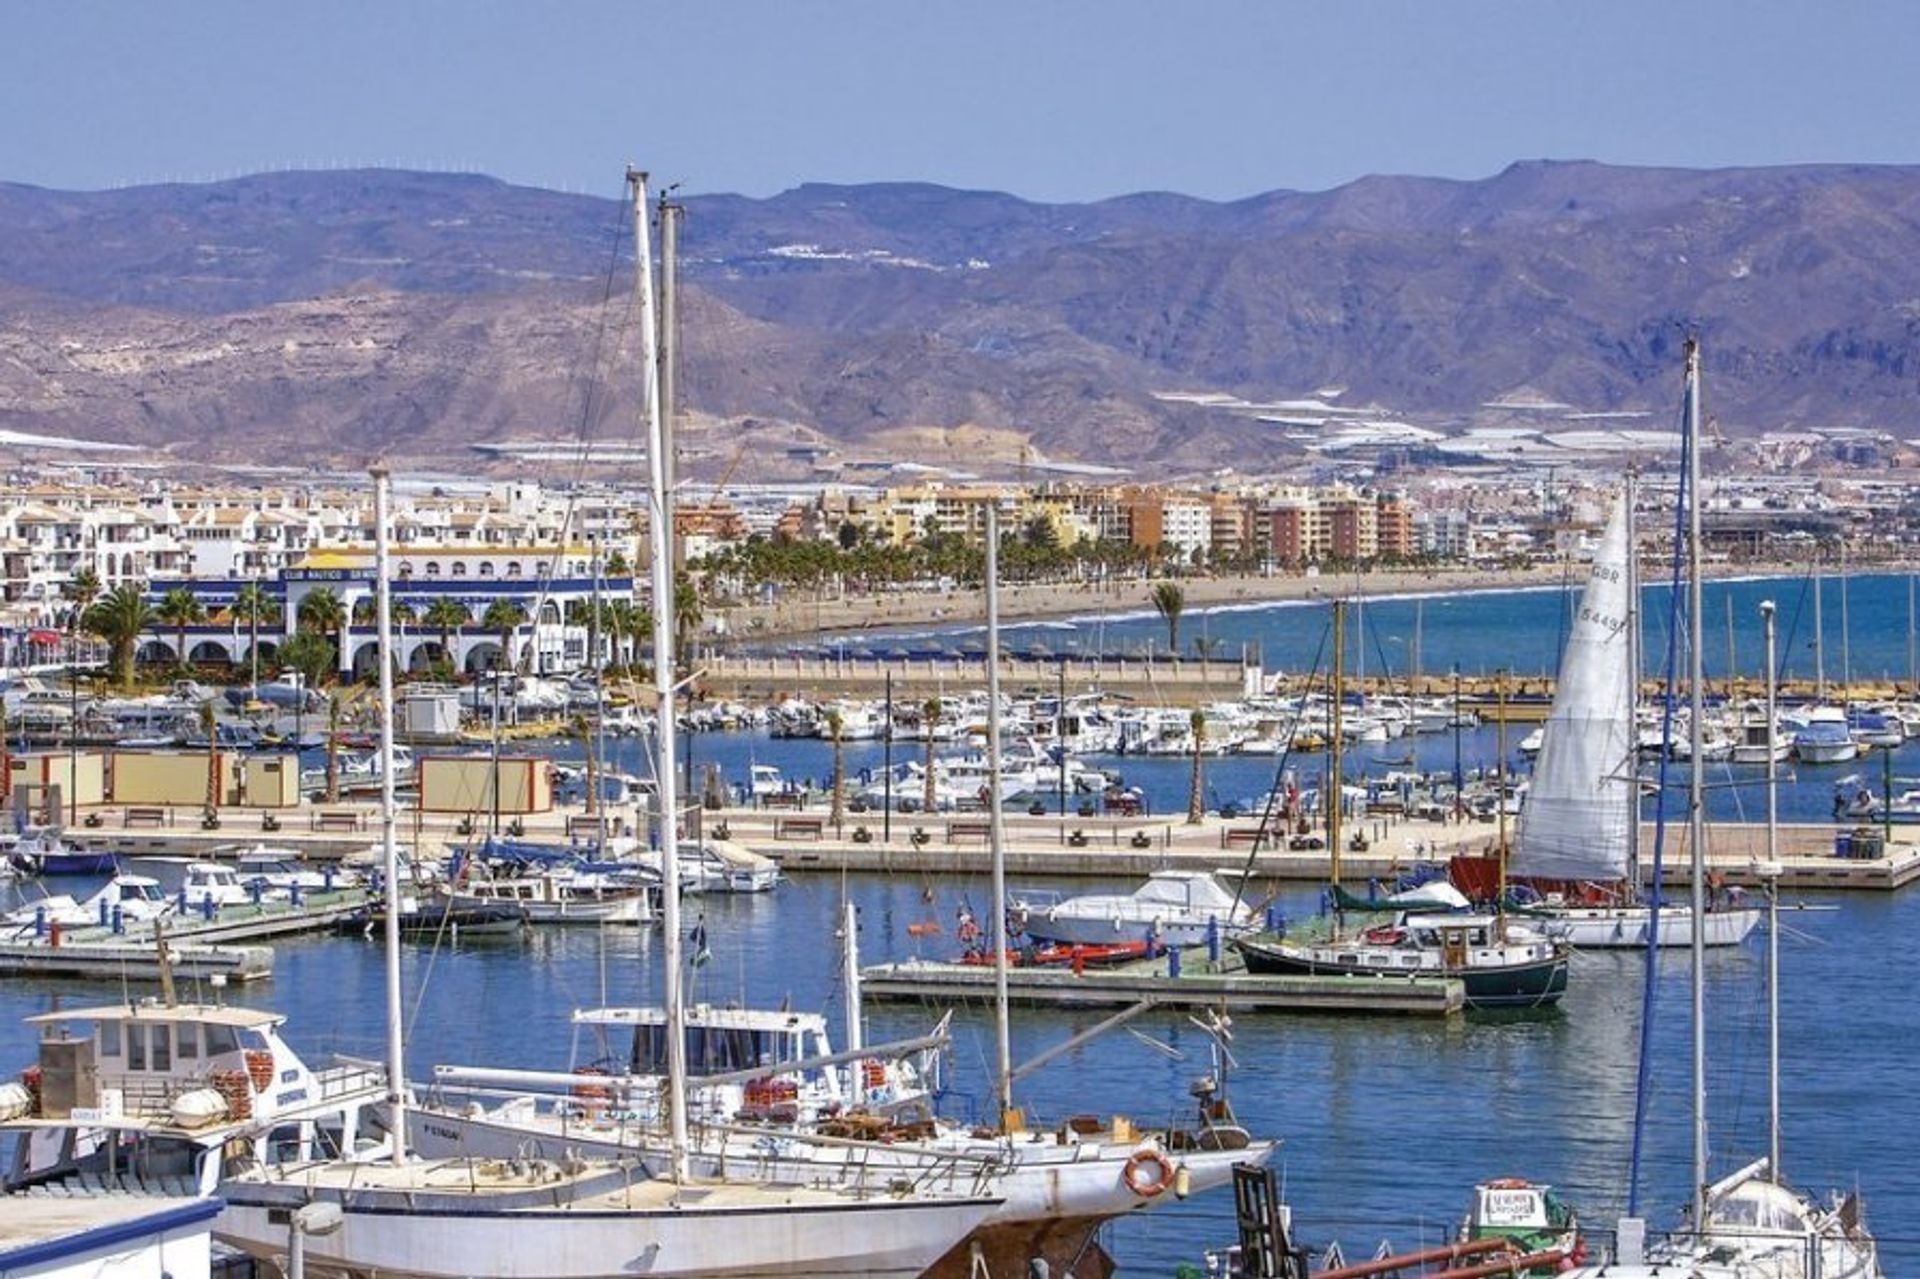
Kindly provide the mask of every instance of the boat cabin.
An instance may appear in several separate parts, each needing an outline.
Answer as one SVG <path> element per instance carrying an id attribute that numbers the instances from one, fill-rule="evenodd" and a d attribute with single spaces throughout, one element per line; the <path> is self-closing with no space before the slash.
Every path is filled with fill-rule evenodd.
<path id="1" fill-rule="evenodd" d="M 283 1016 L 263 1010 L 199 1004 L 169 1006 L 151 1002 L 59 1011 L 26 1019 L 42 1029 L 37 1062 L 16 1082 L 0 1086 L 0 1131 L 18 1135 L 8 1178 L 9 1188 L 59 1180 L 71 1175 L 171 1193 L 204 1194 L 214 1189 L 224 1159 L 269 1163 L 361 1148 L 361 1109 L 385 1099 L 385 1073 L 356 1064 L 312 1071 L 277 1035 Z"/>
<path id="2" fill-rule="evenodd" d="M 773 1075 L 796 1062 L 832 1052 L 825 1020 L 820 1014 L 737 1008 L 717 1008 L 705 1004 L 689 1007 L 686 1017 L 686 1059 L 690 1078 L 763 1068 Z M 667 1068 L 666 1014 L 662 1008 L 607 1008 L 575 1012 L 575 1025 L 598 1034 L 603 1042 L 603 1055 L 617 1060 L 630 1074 L 665 1075 Z M 627 1032 L 624 1046 L 613 1041 L 617 1032 Z"/>

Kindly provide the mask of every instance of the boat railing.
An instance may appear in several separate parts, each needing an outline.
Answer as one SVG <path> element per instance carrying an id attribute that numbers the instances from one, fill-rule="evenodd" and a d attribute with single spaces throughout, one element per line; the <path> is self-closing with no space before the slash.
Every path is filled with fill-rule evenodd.
<path id="1" fill-rule="evenodd" d="M 387 1078 L 385 1068 L 374 1063 L 342 1060 L 338 1064 L 312 1072 L 318 1089 L 320 1100 L 329 1101 L 360 1093 L 385 1091 Z"/>

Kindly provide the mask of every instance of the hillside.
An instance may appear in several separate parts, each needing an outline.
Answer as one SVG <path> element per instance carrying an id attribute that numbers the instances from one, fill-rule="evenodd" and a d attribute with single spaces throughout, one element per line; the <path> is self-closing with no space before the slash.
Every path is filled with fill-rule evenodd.
<path id="1" fill-rule="evenodd" d="M 1920 260 L 1909 252 L 1920 218 L 1920 169 L 1816 167 L 1701 172 L 1528 162 L 1477 183 L 1375 176 L 1326 193 L 1276 192 L 1228 204 L 1151 193 L 1077 206 L 921 185 L 805 186 L 769 199 L 691 197 L 685 241 L 685 396 L 696 419 L 725 426 L 700 447 L 723 458 L 744 421 L 756 440 L 831 440 L 848 449 L 974 462 L 1032 456 L 1136 466 L 1256 465 L 1280 447 L 1274 428 L 1242 415 L 1161 400 L 1155 392 L 1213 392 L 1263 402 L 1322 393 L 1432 426 L 1468 423 L 1486 403 L 1522 394 L 1587 413 L 1672 411 L 1678 338 L 1691 325 L 1707 338 L 1713 413 L 1732 434 L 1805 424 L 1915 429 Z M 380 450 L 425 463 L 471 467 L 474 440 L 632 436 L 636 409 L 621 204 L 464 176 L 370 171 L 263 175 L 229 182 L 71 193 L 0 184 L 0 428 L 137 443 L 199 458 L 357 462 Z"/>

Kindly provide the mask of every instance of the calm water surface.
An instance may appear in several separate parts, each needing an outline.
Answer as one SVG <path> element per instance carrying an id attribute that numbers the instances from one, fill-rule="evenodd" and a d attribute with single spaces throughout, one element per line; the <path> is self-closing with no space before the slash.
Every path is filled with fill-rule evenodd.
<path id="1" fill-rule="evenodd" d="M 1245 1124 L 1286 1142 L 1277 1161 L 1305 1236 L 1369 1251 L 1383 1237 L 1405 1246 L 1440 1238 L 1463 1208 L 1470 1183 L 1486 1176 L 1527 1175 L 1562 1185 L 1594 1222 L 1611 1219 L 1624 1204 L 1641 990 L 1637 957 L 1579 956 L 1569 996 L 1558 1013 L 1469 1017 L 1442 1024 L 1378 1019 L 1238 1017 L 1231 1093 Z M 1838 910 L 1789 917 L 1785 937 L 1786 1158 L 1795 1177 L 1814 1187 L 1861 1185 L 1893 1272 L 1920 1261 L 1920 1164 L 1911 1157 L 1920 1128 L 1906 1099 L 1917 1014 L 1897 978 L 1919 962 L 1920 897 L 1837 899 Z M 411 1072 L 419 1078 L 437 1061 L 556 1067 L 569 1061 L 568 1011 L 581 1004 L 658 999 L 660 939 L 655 931 L 543 930 L 526 944 L 406 950 Z M 693 975 L 694 997 L 821 1009 L 840 1022 L 834 923 L 843 890 L 860 906 L 863 959 L 944 953 L 951 939 L 910 939 L 909 923 L 951 920 L 962 902 L 983 907 L 984 880 L 824 875 L 793 881 L 772 896 L 689 903 L 706 917 L 714 960 Z M 1188 1084 L 1208 1068 L 1207 1038 L 1172 1013 L 1141 1017 L 1135 1029 L 1177 1053 L 1178 1059 L 1120 1030 L 1044 1068 L 1021 1086 L 1019 1098 L 1037 1124 L 1087 1110 L 1160 1118 L 1185 1112 Z M 274 980 L 227 997 L 290 1013 L 289 1039 L 311 1058 L 333 1051 L 378 1054 L 382 1020 L 379 946 L 352 939 L 317 938 L 282 944 Z M 1765 1147 L 1764 951 L 1758 936 L 1747 948 L 1708 959 L 1715 1168 L 1729 1169 Z M 1686 962 L 1668 962 L 1660 979 L 1646 1206 L 1668 1220 L 1684 1196 L 1689 1154 Z M 1119 1224 L 1111 1241 L 1131 1274 L 1164 1274 L 1231 1232 L 1230 1199 L 1217 1195 Z M 25 1065 L 33 1051 L 24 1015 L 115 998 L 111 988 L 20 982 L 0 985 L 0 1060 Z M 975 1008 L 960 1015 L 947 1110 L 961 1116 L 985 1110 L 992 1053 L 990 1016 Z M 1016 1012 L 1016 1061 L 1057 1042 L 1101 1014 Z M 939 1009 L 886 1005 L 871 1012 L 870 1034 L 890 1038 L 920 1032 Z M 1308 892 L 1287 899 L 1296 914 L 1314 908 Z"/>

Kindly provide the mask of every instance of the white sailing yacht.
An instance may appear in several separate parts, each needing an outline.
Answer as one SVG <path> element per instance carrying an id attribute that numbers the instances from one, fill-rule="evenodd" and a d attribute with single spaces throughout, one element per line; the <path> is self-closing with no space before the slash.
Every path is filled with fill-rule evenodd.
<path id="1" fill-rule="evenodd" d="M 800 1057 L 796 1034 L 811 1023 L 807 1014 L 701 1009 L 678 1030 L 686 1044 L 703 1045 L 694 1106 L 703 1115 L 687 1155 L 702 1169 L 748 1166 L 771 1181 L 808 1186 L 833 1176 L 913 1184 L 957 1194 L 990 1194 L 1002 1200 L 930 1273 L 971 1274 L 975 1249 L 996 1275 L 1039 1255 L 1070 1262 L 1101 1222 L 1226 1184 L 1236 1163 L 1259 1163 L 1270 1157 L 1275 1143 L 1254 1140 L 1236 1124 L 1219 1091 L 1203 1096 L 1191 1128 L 1145 1128 L 1123 1117 L 1074 1120 L 1049 1131 L 1028 1130 L 1012 1106 L 1005 989 L 998 1000 L 1002 1126 L 988 1131 L 942 1121 L 904 1097 L 899 1084 L 915 1074 L 893 1058 L 923 1049 L 931 1038 L 865 1048 L 857 960 L 851 949 L 854 921 L 848 917 L 845 985 L 849 1042 L 842 1052 L 825 1051 L 824 1032 L 810 1032 L 812 1056 Z M 517 1152 L 663 1155 L 661 1133 L 626 1117 L 646 1111 L 659 1084 L 658 1062 L 672 1035 L 653 1009 L 594 1009 L 575 1014 L 578 1026 L 628 1026 L 636 1036 L 623 1055 L 629 1066 L 604 1076 L 443 1067 L 436 1081 L 464 1094 L 493 1094 L 494 1104 L 430 1100 L 415 1125 L 419 1140 L 436 1150 L 509 1156 Z M 988 802 L 997 867 L 1005 862 L 1000 788 L 997 672 L 989 662 Z M 988 512 L 989 649 L 997 643 L 996 513 Z M 814 1094 L 852 1103 L 829 1117 L 807 1103 Z M 1006 954 L 1005 909 L 995 910 L 997 949 Z M 845 1066 L 853 1080 L 819 1078 Z M 1006 902 L 1003 878 L 996 877 L 994 901 Z"/>
<path id="2" fill-rule="evenodd" d="M 1545 901 L 1529 909 L 1545 932 L 1564 938 L 1576 948 L 1643 948 L 1655 931 L 1652 906 L 1641 899 L 1637 851 L 1639 807 L 1635 724 L 1637 585 L 1634 574 L 1631 497 L 1624 494 L 1617 503 L 1596 551 L 1585 591 L 1563 656 L 1556 693 L 1507 866 L 1507 878 L 1542 889 Z M 1758 909 L 1722 903 L 1703 914 L 1706 945 L 1740 944 L 1759 922 Z M 1684 945 L 1692 932 L 1692 909 L 1685 904 L 1661 904 L 1657 940 L 1661 946 Z M 1488 878 L 1457 865 L 1456 880 Z"/>
<path id="3" fill-rule="evenodd" d="M 1705 922 L 1704 783 L 1697 770 L 1690 781 L 1688 806 L 1693 907 L 1685 933 L 1693 951 L 1690 978 L 1692 1047 L 1692 1194 L 1683 1229 L 1647 1248 L 1644 1220 L 1623 1219 L 1614 1256 L 1561 1274 L 1566 1279 L 1880 1279 L 1877 1245 L 1866 1227 L 1857 1195 L 1837 1196 L 1826 1206 L 1787 1184 L 1780 1174 L 1778 952 L 1777 917 L 1769 926 L 1770 1067 L 1769 1154 L 1710 1184 L 1707 1123 L 1704 947 L 1709 943 Z M 1700 377 L 1698 342 L 1687 342 L 1685 427 L 1689 536 L 1689 630 L 1698 636 L 1701 622 L 1699 461 Z M 1768 761 L 1768 861 L 1757 868 L 1768 884 L 1769 910 L 1777 908 L 1777 783 L 1775 763 Z M 1773 682 L 1775 665 L 1773 605 L 1761 605 L 1766 629 L 1767 715 L 1777 721 Z M 1691 656 L 1691 701 L 1696 735 L 1702 710 L 1703 667 L 1697 645 Z"/>
<path id="4" fill-rule="evenodd" d="M 397 894 L 388 895 L 387 977 L 390 1095 L 388 1140 L 372 1155 L 291 1163 L 239 1173 L 221 1187 L 228 1206 L 217 1229 L 221 1239 L 261 1258 L 286 1253 L 305 1206 L 324 1203 L 326 1228 L 301 1240 L 308 1272 L 447 1279 L 486 1274 L 501 1279 L 613 1279 L 640 1273 L 661 1276 L 919 1275 L 999 1205 L 999 1196 L 932 1190 L 904 1179 L 886 1184 L 779 1185 L 742 1176 L 694 1177 L 689 1165 L 676 858 L 663 862 L 669 1125 L 665 1176 L 643 1159 L 413 1158 L 407 1139 L 410 1102 L 403 1089 Z M 672 494 L 666 475 L 668 448 L 657 383 L 644 175 L 632 174 L 649 418 L 656 668 L 663 838 L 671 839 L 677 812 L 672 757 L 675 687 L 671 569 Z M 387 475 L 374 470 L 382 753 L 393 747 Z M 392 768 L 382 772 L 383 839 L 389 883 L 398 872 Z"/>

